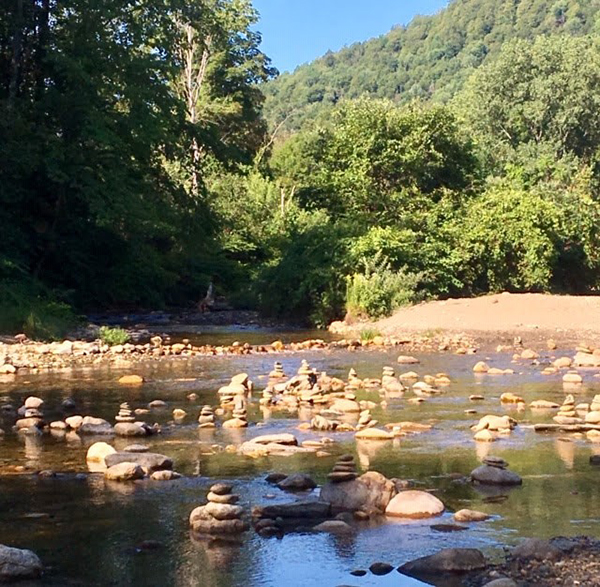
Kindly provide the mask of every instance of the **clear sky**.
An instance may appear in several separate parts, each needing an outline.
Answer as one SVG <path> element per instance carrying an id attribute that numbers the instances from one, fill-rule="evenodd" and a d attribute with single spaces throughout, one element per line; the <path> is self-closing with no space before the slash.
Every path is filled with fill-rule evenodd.
<path id="1" fill-rule="evenodd" d="M 356 41 L 363 41 L 387 32 L 396 24 L 407 24 L 416 14 L 433 14 L 446 5 L 447 0 L 254 0 L 253 4 L 260 13 L 261 19 L 256 27 L 263 35 L 262 50 L 272 59 L 273 65 L 281 71 L 290 71 L 299 65 L 312 60 L 324 54 L 330 49 L 335 51 Z"/>

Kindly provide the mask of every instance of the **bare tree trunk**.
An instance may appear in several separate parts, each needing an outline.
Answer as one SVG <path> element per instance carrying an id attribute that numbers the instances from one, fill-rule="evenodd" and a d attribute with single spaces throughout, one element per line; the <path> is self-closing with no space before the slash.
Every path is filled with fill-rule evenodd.
<path id="1" fill-rule="evenodd" d="M 38 44 L 37 46 L 36 59 L 35 84 L 36 100 L 40 100 L 44 91 L 44 71 L 45 67 L 44 63 L 46 55 L 49 35 L 50 0 L 42 0 L 39 21 Z"/>

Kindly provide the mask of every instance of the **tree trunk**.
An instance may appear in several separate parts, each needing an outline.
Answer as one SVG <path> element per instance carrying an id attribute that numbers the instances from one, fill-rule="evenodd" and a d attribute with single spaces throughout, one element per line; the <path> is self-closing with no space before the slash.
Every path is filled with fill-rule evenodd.
<path id="1" fill-rule="evenodd" d="M 8 91 L 8 110 L 11 111 L 14 107 L 18 93 L 21 70 L 21 63 L 24 19 L 23 8 L 23 0 L 16 0 L 16 6 L 14 30 L 12 41 L 12 53 L 9 84 Z"/>

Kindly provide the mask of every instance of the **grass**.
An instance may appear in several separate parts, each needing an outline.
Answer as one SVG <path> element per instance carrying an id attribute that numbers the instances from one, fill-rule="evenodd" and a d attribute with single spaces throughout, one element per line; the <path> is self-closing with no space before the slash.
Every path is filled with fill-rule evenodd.
<path id="1" fill-rule="evenodd" d="M 102 326 L 99 331 L 99 335 L 102 342 L 110 346 L 119 345 L 125 344 L 129 339 L 129 335 L 125 329 L 119 328 L 114 328 L 106 326 Z"/>

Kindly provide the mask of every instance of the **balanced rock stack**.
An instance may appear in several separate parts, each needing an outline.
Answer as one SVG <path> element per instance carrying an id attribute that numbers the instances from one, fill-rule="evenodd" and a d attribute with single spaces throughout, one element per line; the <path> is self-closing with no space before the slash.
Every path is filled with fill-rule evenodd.
<path id="1" fill-rule="evenodd" d="M 370 410 L 366 409 L 368 410 L 363 410 L 360 414 L 358 423 L 356 427 L 357 432 L 363 429 L 373 427 L 377 425 L 377 420 L 373 420 L 371 416 Z"/>
<path id="2" fill-rule="evenodd" d="M 589 424 L 600 424 L 600 395 L 596 395 L 593 399 L 590 405 L 590 411 L 586 414 L 585 418 L 585 422 Z M 591 436 L 598 436 L 597 432 L 595 435 L 593 433 Z M 590 435 L 588 432 L 588 437 Z"/>
<path id="3" fill-rule="evenodd" d="M 41 408 L 44 402 L 39 398 L 31 396 L 26 399 L 24 405 L 18 410 L 18 414 L 22 417 L 16 423 L 16 428 L 20 431 L 31 430 L 35 432 L 40 430 L 44 425 L 43 415 Z"/>
<path id="4" fill-rule="evenodd" d="M 505 460 L 499 457 L 492 456 L 488 456 L 483 459 L 483 465 L 479 467 L 471 472 L 471 481 L 481 484 L 494 485 L 520 485 L 522 481 L 521 477 L 512 471 L 507 470 L 508 464 Z"/>
<path id="5" fill-rule="evenodd" d="M 190 526 L 193 531 L 200 534 L 228 536 L 235 537 L 240 533 L 248 530 L 249 524 L 241 518 L 245 510 L 240 506 L 236 505 L 240 496 L 232 494 L 232 486 L 224 483 L 217 483 L 211 487 L 207 497 L 208 501 L 206 505 L 195 508 L 190 515 Z"/>
<path id="6" fill-rule="evenodd" d="M 237 395 L 245 396 L 250 395 L 253 387 L 252 383 L 249 379 L 247 373 L 241 373 L 232 377 L 230 383 L 226 386 L 221 387 L 218 391 L 221 405 L 225 405 L 233 403 Z"/>
<path id="7" fill-rule="evenodd" d="M 390 393 L 399 393 L 404 392 L 405 388 L 403 384 L 395 377 L 394 368 L 387 366 L 383 368 L 383 373 L 381 381 L 381 385 L 385 392 Z"/>
<path id="8" fill-rule="evenodd" d="M 354 390 L 359 389 L 362 385 L 362 381 L 358 378 L 356 370 L 353 368 L 351 368 L 348 375 L 348 383 L 347 387 Z"/>
<path id="9" fill-rule="evenodd" d="M 224 428 L 244 428 L 248 426 L 247 417 L 246 401 L 243 396 L 237 395 L 234 400 L 233 418 L 224 422 L 223 425 Z"/>
<path id="10" fill-rule="evenodd" d="M 343 455 L 338 458 L 333 468 L 331 473 L 328 474 L 328 478 L 331 483 L 341 483 L 355 480 L 358 476 L 353 455 L 347 454 L 348 455 Z"/>
<path id="11" fill-rule="evenodd" d="M 600 395 L 595 395 L 590 405 L 590 411 L 600 411 Z"/>
<path id="12" fill-rule="evenodd" d="M 275 382 L 279 382 L 287 378 L 283 370 L 281 362 L 277 361 L 274 365 L 274 369 L 270 372 L 268 376 L 270 381 Z"/>
<path id="13" fill-rule="evenodd" d="M 562 406 L 560 407 L 557 415 L 552 419 L 559 424 L 565 425 L 581 423 L 583 421 L 577 415 L 575 408 L 575 401 L 573 395 L 569 394 L 565 399 Z"/>
<path id="14" fill-rule="evenodd" d="M 297 372 L 298 375 L 307 375 L 307 376 L 315 373 L 314 369 L 312 369 L 307 361 L 303 359 L 301 362 L 301 366 L 299 368 Z"/>
<path id="15" fill-rule="evenodd" d="M 213 428 L 216 426 L 215 421 L 215 417 L 213 409 L 210 405 L 204 405 L 201 410 L 198 420 L 199 428 Z"/>
<path id="16" fill-rule="evenodd" d="M 115 419 L 118 422 L 135 422 L 135 417 L 128 403 L 125 402 L 120 405 L 119 411 Z"/>

